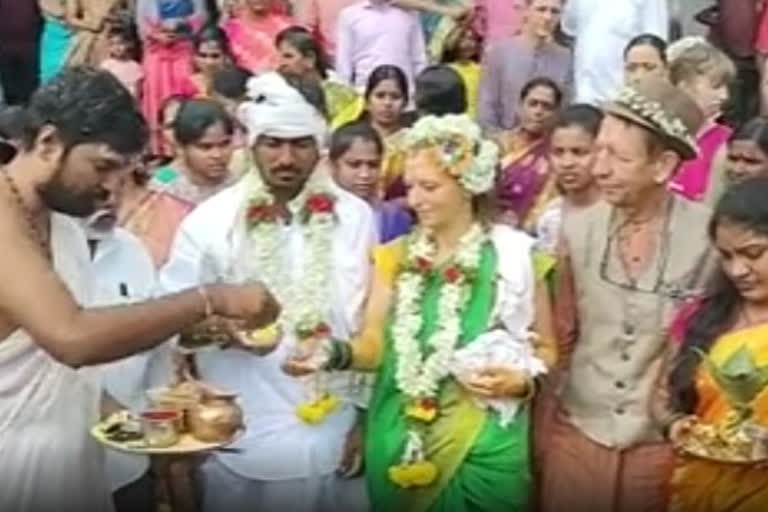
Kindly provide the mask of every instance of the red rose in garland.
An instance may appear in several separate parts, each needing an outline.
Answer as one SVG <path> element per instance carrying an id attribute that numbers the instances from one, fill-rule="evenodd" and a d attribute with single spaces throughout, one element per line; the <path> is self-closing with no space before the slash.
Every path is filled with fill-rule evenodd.
<path id="1" fill-rule="evenodd" d="M 333 213 L 335 201 L 333 197 L 327 194 L 319 193 L 321 194 L 316 194 L 309 197 L 306 202 L 306 208 L 309 214 Z"/>
<path id="2" fill-rule="evenodd" d="M 458 282 L 462 278 L 463 274 L 459 268 L 455 266 L 452 266 L 445 269 L 444 274 L 445 281 L 452 284 Z"/>

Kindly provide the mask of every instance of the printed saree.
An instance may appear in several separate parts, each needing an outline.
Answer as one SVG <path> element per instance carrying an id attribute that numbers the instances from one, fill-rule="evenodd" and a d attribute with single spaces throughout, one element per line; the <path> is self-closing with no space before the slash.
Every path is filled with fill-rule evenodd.
<path id="1" fill-rule="evenodd" d="M 679 459 L 671 484 L 671 495 L 670 510 L 674 512 L 762 512 L 768 509 L 768 468 L 764 466 L 720 463 L 694 458 L 685 457 Z M 745 346 L 751 351 L 758 365 L 768 364 L 768 323 L 729 332 L 721 336 L 710 349 L 709 355 L 716 364 L 722 364 L 735 352 Z M 699 396 L 695 413 L 704 422 L 714 424 L 723 419 L 730 410 L 730 406 L 710 375 L 702 365 L 696 377 L 696 388 Z M 768 392 L 764 391 L 754 400 L 755 421 L 768 427 Z"/>
<path id="2" fill-rule="evenodd" d="M 556 187 L 548 168 L 547 156 L 548 146 L 543 139 L 527 144 L 510 144 L 508 152 L 501 162 L 501 169 L 497 181 L 497 199 L 499 209 L 506 214 L 515 219 L 517 226 L 530 233 L 534 232 L 538 216 L 547 204 L 557 193 Z"/>
<path id="3" fill-rule="evenodd" d="M 430 426 L 426 441 L 426 455 L 439 469 L 437 480 L 428 487 L 406 490 L 395 485 L 388 477 L 388 467 L 398 464 L 405 444 L 407 425 L 402 411 L 404 398 L 396 384 L 397 355 L 393 349 L 391 331 L 387 329 L 385 350 L 368 411 L 365 437 L 366 477 L 374 512 L 488 512 L 527 510 L 531 485 L 529 465 L 529 412 L 524 408 L 507 428 L 502 428 L 495 414 L 477 407 L 466 393 L 451 379 L 444 381 L 438 398 L 440 415 Z M 462 315 L 462 335 L 458 345 L 466 345 L 487 329 L 494 300 L 497 259 L 496 251 L 489 245 L 483 252 L 477 278 L 468 305 Z M 423 328 L 420 338 L 422 344 L 436 328 L 438 295 L 444 282 L 442 273 L 437 269 L 427 281 L 422 310 Z M 377 270 L 394 282 L 399 264 L 405 253 L 404 238 L 376 250 L 374 257 Z"/>

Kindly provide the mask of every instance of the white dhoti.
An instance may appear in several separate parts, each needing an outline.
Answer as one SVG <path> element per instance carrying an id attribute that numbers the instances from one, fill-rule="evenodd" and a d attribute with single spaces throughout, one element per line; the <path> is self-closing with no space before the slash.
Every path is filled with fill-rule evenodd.
<path id="1" fill-rule="evenodd" d="M 104 469 L 104 451 L 89 435 L 90 426 L 98 420 L 100 392 L 83 374 L 56 361 L 36 344 L 25 331 L 17 330 L 0 343 L 0 467 L 0 512 L 94 512 L 111 511 L 112 504 Z M 80 228 L 70 219 L 55 214 L 50 223 L 55 269 L 80 304 L 87 304 L 91 289 L 88 271 L 87 244 Z"/>
<path id="2" fill-rule="evenodd" d="M 248 479 L 234 472 L 213 456 L 201 468 L 200 480 L 203 496 L 203 512 L 365 512 L 369 510 L 364 478 L 342 479 L 333 474 L 298 479 L 269 481 Z"/>

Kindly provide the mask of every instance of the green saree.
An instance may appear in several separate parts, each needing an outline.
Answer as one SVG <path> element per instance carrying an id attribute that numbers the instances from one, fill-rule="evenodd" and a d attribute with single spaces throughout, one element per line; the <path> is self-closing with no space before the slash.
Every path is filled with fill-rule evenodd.
<path id="1" fill-rule="evenodd" d="M 526 407 L 521 410 L 514 422 L 506 428 L 501 427 L 495 414 L 479 408 L 472 401 L 451 378 L 445 380 L 438 398 L 440 415 L 430 426 L 425 441 L 427 458 L 439 468 L 437 480 L 429 487 L 402 489 L 389 480 L 388 468 L 399 463 L 406 440 L 407 425 L 403 412 L 404 400 L 396 385 L 396 354 L 387 328 L 386 346 L 368 411 L 365 442 L 366 473 L 372 506 L 375 512 L 487 512 L 527 510 L 531 483 L 529 463 L 529 412 Z M 496 252 L 490 244 L 483 251 L 477 279 L 473 286 L 471 298 L 462 316 L 462 335 L 458 345 L 465 345 L 487 330 L 494 301 L 497 258 Z M 419 338 L 423 344 L 436 329 L 437 305 L 440 290 L 444 282 L 442 271 L 435 270 L 427 281 L 422 310 L 424 328 Z"/>

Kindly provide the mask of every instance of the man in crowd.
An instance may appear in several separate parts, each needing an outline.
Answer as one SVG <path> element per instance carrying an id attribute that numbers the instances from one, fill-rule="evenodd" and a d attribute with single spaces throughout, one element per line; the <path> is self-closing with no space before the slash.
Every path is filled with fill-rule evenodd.
<path id="1" fill-rule="evenodd" d="M 117 207 L 120 197 L 119 193 L 110 197 L 97 212 L 83 221 L 92 264 L 95 283 L 93 303 L 101 307 L 121 305 L 143 301 L 152 297 L 156 286 L 155 270 L 150 254 L 140 240 L 127 230 L 117 226 Z M 154 486 L 149 474 L 149 457 L 125 454 L 112 450 L 106 450 L 106 472 L 115 503 L 117 512 L 125 512 L 151 510 L 154 505 Z M 140 411 L 147 405 L 144 397 L 147 384 L 147 364 L 152 351 L 145 351 L 138 354 L 91 369 L 106 393 L 103 410 L 108 411 L 116 407 Z"/>
<path id="2" fill-rule="evenodd" d="M 415 76 L 427 65 L 427 61 L 424 37 L 418 15 L 414 12 L 403 9 L 394 5 L 388 0 L 362 0 L 340 11 L 338 19 L 336 66 L 340 78 L 362 92 L 365 89 L 369 74 L 378 66 L 388 64 L 401 68 L 408 78 L 410 87 L 413 87 Z"/>
<path id="3" fill-rule="evenodd" d="M 359 318 L 368 287 L 369 252 L 377 237 L 372 212 L 362 201 L 335 186 L 326 172 L 317 168 L 326 133 L 323 94 L 316 82 L 269 73 L 253 78 L 248 87 L 251 100 L 240 106 L 241 120 L 246 126 L 254 165 L 241 181 L 203 203 L 181 223 L 169 260 L 160 275 L 160 288 L 171 293 L 214 277 L 206 267 L 215 269 L 225 279 L 262 279 L 286 306 L 277 326 L 260 333 L 254 342 L 268 347 L 280 342 L 273 353 L 263 358 L 234 349 L 196 354 L 196 364 L 201 378 L 221 388 L 238 392 L 249 429 L 234 445 L 238 453 L 215 453 L 201 468 L 203 512 L 274 511 L 324 512 L 366 510 L 361 480 L 344 480 L 335 474 L 344 453 L 346 435 L 355 427 L 357 413 L 350 402 L 322 410 L 321 418 L 308 418 L 303 414 L 328 396 L 329 389 L 317 381 L 297 381 L 281 372 L 281 362 L 315 336 L 332 336 L 347 340 L 358 328 Z M 332 394 L 351 387 L 343 377 L 342 388 L 333 388 Z"/>
<path id="4" fill-rule="evenodd" d="M 684 299 L 701 295 L 714 261 L 706 232 L 709 210 L 670 193 L 666 185 L 682 161 L 696 157 L 695 135 L 703 121 L 703 114 L 690 98 L 663 79 L 650 78 L 633 88 L 625 88 L 608 108 L 598 138 L 598 161 L 593 169 L 604 202 L 565 217 L 557 298 L 561 363 L 559 394 L 554 403 L 545 400 L 536 433 L 540 460 L 540 501 L 544 512 L 635 512 L 666 509 L 664 488 L 671 477 L 673 453 L 650 409 L 660 377 L 663 348 L 668 341 L 667 326 Z"/>
<path id="5" fill-rule="evenodd" d="M 111 510 L 111 500 L 104 472 L 102 451 L 88 432 L 98 418 L 101 389 L 75 368 L 112 361 L 151 348 L 188 326 L 215 314 L 246 321 L 244 328 L 272 322 L 279 310 L 268 292 L 260 285 L 216 285 L 201 287 L 147 303 L 91 310 L 93 289 L 91 263 L 83 230 L 70 216 L 85 217 L 96 211 L 133 167 L 135 158 L 147 142 L 147 129 L 131 95 L 109 73 L 77 68 L 66 70 L 34 94 L 26 112 L 24 140 L 16 157 L 0 170 L 0 233 L 7 246 L 0 256 L 0 412 L 0 459 L 3 465 L 3 477 L 0 481 L 0 509 L 18 512 L 73 512 Z"/>
<path id="6" fill-rule="evenodd" d="M 559 23 L 564 0 L 527 0 L 522 31 L 519 35 L 502 40 L 490 47 L 484 61 L 483 75 L 480 87 L 478 111 L 479 122 L 483 128 L 491 131 L 510 130 L 517 126 L 521 92 L 524 85 L 534 78 L 541 76 L 548 77 L 557 83 L 566 94 L 570 95 L 573 70 L 570 50 L 557 44 L 552 38 Z"/>
<path id="7" fill-rule="evenodd" d="M 612 99 L 617 93 L 623 81 L 623 50 L 632 38 L 643 33 L 652 33 L 667 40 L 669 27 L 668 0 L 615 0 L 606 2 L 605 0 L 567 0 L 561 25 L 566 35 L 575 38 L 575 76 L 576 102 L 597 104 Z"/>

